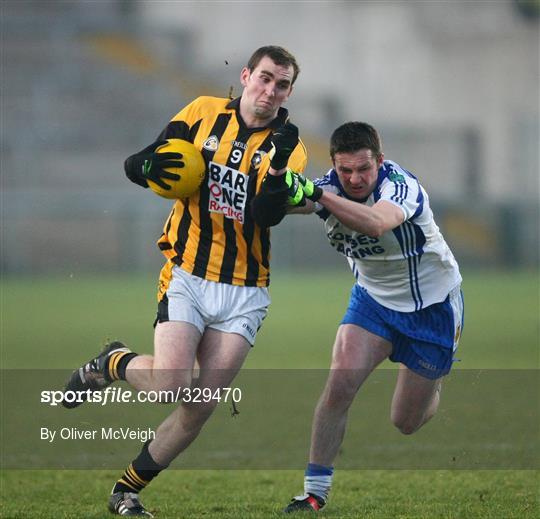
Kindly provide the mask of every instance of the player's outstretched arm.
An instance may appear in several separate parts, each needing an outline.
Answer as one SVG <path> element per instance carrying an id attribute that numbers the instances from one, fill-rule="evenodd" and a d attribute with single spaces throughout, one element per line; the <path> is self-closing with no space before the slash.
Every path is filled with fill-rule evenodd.
<path id="1" fill-rule="evenodd" d="M 124 164 L 126 176 L 133 182 L 145 188 L 149 187 L 148 186 L 147 180 L 151 180 L 164 189 L 169 190 L 170 186 L 161 179 L 179 180 L 180 176 L 163 170 L 168 167 L 182 168 L 185 164 L 179 159 L 182 159 L 182 154 L 173 152 L 161 153 L 155 151 L 160 147 L 168 142 L 165 140 L 158 140 L 137 153 L 127 158 Z"/>
<path id="2" fill-rule="evenodd" d="M 316 194 L 314 197 L 314 189 L 319 190 L 322 194 L 322 189 L 314 185 L 312 181 L 301 174 L 288 170 L 287 173 L 287 182 L 289 186 L 289 204 L 287 208 L 287 214 L 310 214 L 316 211 L 316 207 L 315 203 L 318 198 Z"/>
<path id="3" fill-rule="evenodd" d="M 251 203 L 252 216 L 260 227 L 269 227 L 279 224 L 286 214 L 293 212 L 313 212 L 305 210 L 306 206 L 306 199 L 301 185 L 298 181 L 298 175 L 290 170 L 286 170 L 284 174 L 276 175 L 268 173 L 263 182 L 260 191 Z M 298 208 L 304 209 L 294 211 Z"/>
<path id="4" fill-rule="evenodd" d="M 379 237 L 383 234 L 402 224 L 405 219 L 405 215 L 401 208 L 388 201 L 382 200 L 370 207 L 338 196 L 325 190 L 317 201 L 334 215 L 339 221 L 349 228 L 356 231 L 371 237 Z"/>

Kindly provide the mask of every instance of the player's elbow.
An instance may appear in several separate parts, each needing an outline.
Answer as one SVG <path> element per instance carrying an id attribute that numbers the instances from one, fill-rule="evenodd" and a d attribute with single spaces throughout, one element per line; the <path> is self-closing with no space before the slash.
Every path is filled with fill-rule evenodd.
<path id="1" fill-rule="evenodd" d="M 139 167 L 136 160 L 136 155 L 132 155 L 125 160 L 124 165 L 124 171 L 127 178 L 132 182 L 144 188 L 148 188 L 147 181 L 141 176 Z"/>
<path id="2" fill-rule="evenodd" d="M 369 237 L 372 238 L 377 239 L 381 237 L 384 233 L 385 229 L 383 225 L 382 222 L 373 222 L 364 233 L 365 234 Z"/>
<path id="3" fill-rule="evenodd" d="M 382 227 L 370 222 L 371 223 L 363 223 L 359 225 L 350 225 L 350 228 L 362 234 L 371 238 L 377 239 L 383 234 L 384 230 Z"/>
<path id="4" fill-rule="evenodd" d="M 283 219 L 285 217 L 285 213 L 281 214 L 260 216 L 262 215 L 253 214 L 253 218 L 259 227 L 266 228 L 275 226 L 279 224 Z"/>
<path id="5" fill-rule="evenodd" d="M 262 197 L 257 197 L 252 201 L 251 208 L 251 214 L 254 221 L 261 227 L 271 227 L 280 223 L 286 215 L 286 203 L 276 204 L 270 203 Z"/>
<path id="6" fill-rule="evenodd" d="M 367 222 L 366 229 L 364 233 L 371 238 L 377 239 L 379 238 L 394 226 L 390 219 L 380 214 L 373 212 L 370 219 Z"/>
<path id="7" fill-rule="evenodd" d="M 368 237 L 376 239 L 380 238 L 383 233 L 378 231 L 371 231 L 366 233 L 365 233 Z"/>

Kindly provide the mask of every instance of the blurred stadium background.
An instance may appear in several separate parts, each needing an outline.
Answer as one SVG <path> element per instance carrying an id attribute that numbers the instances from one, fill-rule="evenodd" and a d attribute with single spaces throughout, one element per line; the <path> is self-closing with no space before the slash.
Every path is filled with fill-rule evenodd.
<path id="1" fill-rule="evenodd" d="M 308 174 L 314 178 L 328 169 L 327 139 L 334 127 L 347 120 L 366 120 L 381 129 L 386 155 L 417 174 L 429 190 L 437 219 L 462 266 L 536 268 L 539 255 L 539 1 L 401 2 L 167 2 L 116 0 L 58 2 L 3 0 L 2 5 L 2 270 L 5 275 L 97 272 L 156 272 L 163 260 L 154 244 L 171 204 L 129 184 L 123 175 L 123 158 L 149 144 L 182 106 L 198 95 L 240 95 L 239 72 L 254 48 L 269 43 L 284 45 L 296 55 L 303 69 L 288 107 L 301 130 L 310 154 Z M 295 217 L 276 229 L 273 242 L 273 267 L 287 270 L 299 265 L 316 268 L 347 267 L 327 245 L 316 218 Z"/>

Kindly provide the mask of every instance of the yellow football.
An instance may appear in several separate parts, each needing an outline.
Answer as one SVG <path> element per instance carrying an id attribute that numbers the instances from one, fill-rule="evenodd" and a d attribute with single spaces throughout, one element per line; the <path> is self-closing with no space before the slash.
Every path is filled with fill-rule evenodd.
<path id="1" fill-rule="evenodd" d="M 164 183 L 170 186 L 170 190 L 164 189 L 151 180 L 146 181 L 150 188 L 157 194 L 162 197 L 169 199 L 181 199 L 189 197 L 198 190 L 205 176 L 206 166 L 205 162 L 201 153 L 191 142 L 180 139 L 168 139 L 167 143 L 157 148 L 156 153 L 166 153 L 173 152 L 182 154 L 182 159 L 180 159 L 185 165 L 180 168 L 171 167 L 165 169 L 165 171 L 179 175 L 179 180 L 162 179 Z"/>

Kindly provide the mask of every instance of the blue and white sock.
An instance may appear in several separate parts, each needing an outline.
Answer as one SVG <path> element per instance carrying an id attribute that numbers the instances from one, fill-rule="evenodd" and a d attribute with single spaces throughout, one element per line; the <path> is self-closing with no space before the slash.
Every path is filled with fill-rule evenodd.
<path id="1" fill-rule="evenodd" d="M 304 484 L 304 492 L 307 494 L 312 494 L 321 498 L 325 503 L 332 484 L 333 471 L 333 467 L 328 467 L 316 464 L 309 463 L 305 471 Z"/>

